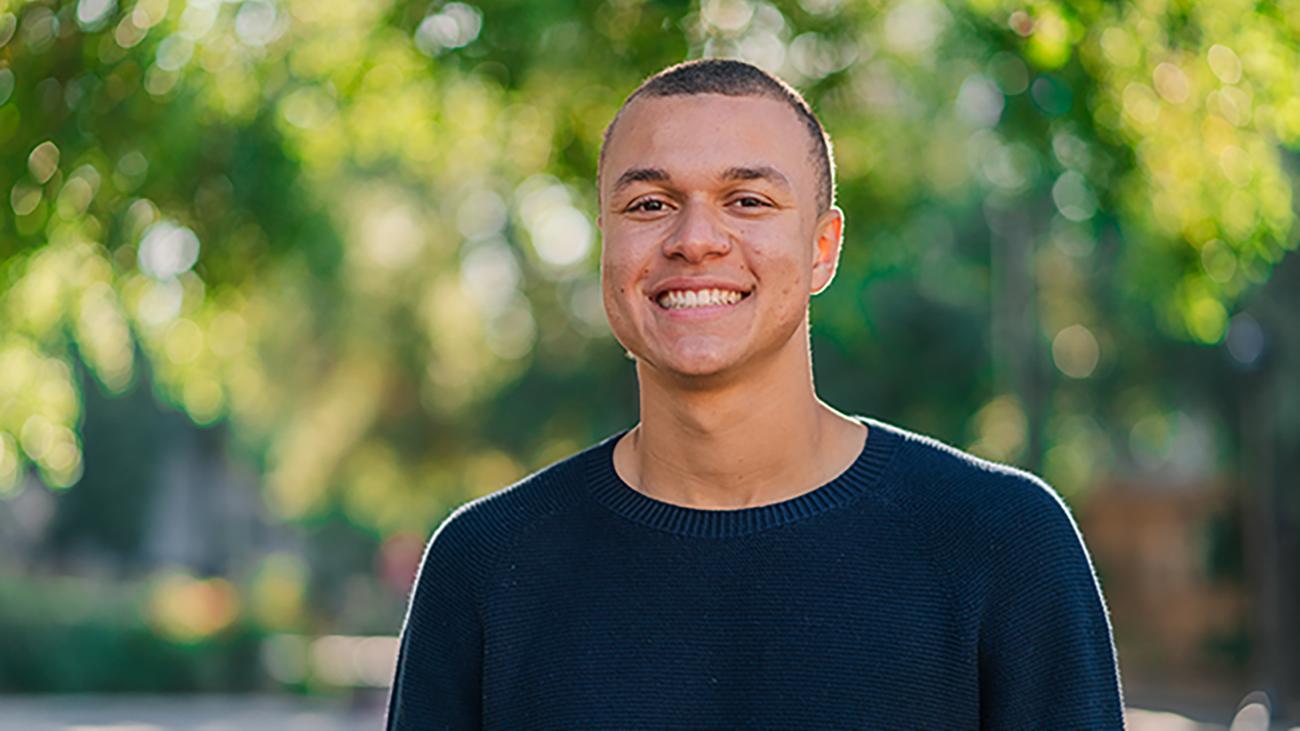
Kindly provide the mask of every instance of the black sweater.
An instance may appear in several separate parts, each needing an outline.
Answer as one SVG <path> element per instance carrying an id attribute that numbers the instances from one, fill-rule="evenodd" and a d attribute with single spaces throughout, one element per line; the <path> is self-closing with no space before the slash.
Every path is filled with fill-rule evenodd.
<path id="1" fill-rule="evenodd" d="M 1122 729 L 1122 700 L 1108 616 L 1086 549 L 1068 510 L 1054 491 L 1030 474 L 981 460 L 929 439 L 859 415 L 870 430 L 862 453 L 845 472 L 821 487 L 780 503 L 736 510 L 691 509 L 651 499 L 624 483 L 613 469 L 612 448 L 624 431 L 455 511 L 434 534 L 425 555 L 406 618 L 388 716 L 388 729 L 733 729 Z"/>

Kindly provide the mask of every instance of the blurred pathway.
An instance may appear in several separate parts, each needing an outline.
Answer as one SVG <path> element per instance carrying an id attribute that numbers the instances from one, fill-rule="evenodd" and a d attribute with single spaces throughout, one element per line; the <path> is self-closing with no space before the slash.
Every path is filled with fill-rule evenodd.
<path id="1" fill-rule="evenodd" d="M 0 696 L 0 731 L 356 731 L 382 728 L 384 710 L 381 699 L 356 707 L 323 700 L 277 696 L 7 696 Z"/>

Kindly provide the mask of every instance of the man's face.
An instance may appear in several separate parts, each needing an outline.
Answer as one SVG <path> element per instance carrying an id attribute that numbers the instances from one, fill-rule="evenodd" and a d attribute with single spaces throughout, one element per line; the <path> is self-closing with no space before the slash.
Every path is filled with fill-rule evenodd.
<path id="1" fill-rule="evenodd" d="M 638 98 L 624 111 L 607 146 L 601 178 L 602 284 L 605 311 L 616 339 L 643 364 L 676 379 L 742 374 L 747 365 L 760 364 L 784 349 L 797 348 L 803 358 L 808 298 L 830 284 L 838 257 L 843 216 L 838 209 L 818 212 L 816 176 L 809 135 L 791 107 L 770 97 L 703 95 Z M 705 299 L 706 306 L 681 306 L 702 299 L 685 291 L 723 289 L 723 298 Z"/>

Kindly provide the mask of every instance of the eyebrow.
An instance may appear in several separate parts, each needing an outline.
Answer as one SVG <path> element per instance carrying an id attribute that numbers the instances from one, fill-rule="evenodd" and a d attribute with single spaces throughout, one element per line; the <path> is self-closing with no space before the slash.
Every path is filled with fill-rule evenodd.
<path id="1" fill-rule="evenodd" d="M 765 180 L 788 190 L 793 190 L 793 186 L 785 175 L 772 166 L 759 165 L 757 166 L 734 166 L 726 170 L 719 176 L 720 180 L 729 181 L 752 180 Z M 616 194 L 623 189 L 636 182 L 667 182 L 672 179 L 664 169 L 647 167 L 645 168 L 631 168 L 621 174 L 614 185 L 612 193 Z"/>
<path id="2" fill-rule="evenodd" d="M 631 168 L 621 174 L 615 183 L 611 193 L 615 194 L 635 182 L 667 182 L 671 178 L 665 170 L 658 168 Z"/>
<path id="3" fill-rule="evenodd" d="M 767 165 L 761 165 L 752 167 L 733 167 L 728 169 L 720 176 L 722 180 L 765 180 L 790 191 L 793 187 L 785 175 L 775 168 Z"/>

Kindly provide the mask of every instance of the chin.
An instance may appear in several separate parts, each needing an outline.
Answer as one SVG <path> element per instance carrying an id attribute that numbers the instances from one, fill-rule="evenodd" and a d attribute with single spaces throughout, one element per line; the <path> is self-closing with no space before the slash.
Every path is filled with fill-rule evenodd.
<path id="1" fill-rule="evenodd" d="M 652 360 L 639 359 L 638 363 L 654 370 L 663 375 L 678 381 L 697 382 L 702 384 L 715 382 L 734 372 L 736 364 L 733 358 L 712 355 L 701 357 L 682 357 Z"/>

